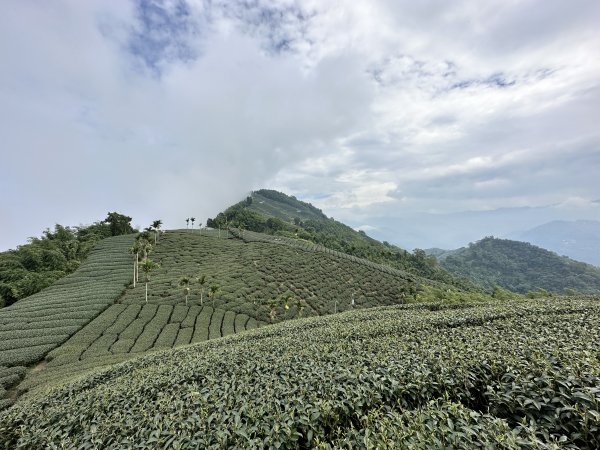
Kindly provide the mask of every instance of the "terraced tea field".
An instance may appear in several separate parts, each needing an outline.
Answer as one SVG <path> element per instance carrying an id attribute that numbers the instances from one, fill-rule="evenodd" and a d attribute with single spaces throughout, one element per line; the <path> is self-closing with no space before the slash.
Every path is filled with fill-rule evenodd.
<path id="1" fill-rule="evenodd" d="M 23 391 L 39 385 L 49 383 L 102 366 L 120 362 L 148 351 L 153 351 L 191 344 L 230 335 L 258 327 L 260 323 L 253 318 L 246 315 L 220 309 L 214 309 L 210 306 L 160 305 L 131 305 L 117 304 L 109 308 L 64 344 L 48 354 L 47 358 L 48 362 L 44 370 L 31 374 L 19 388 Z"/>
<path id="2" fill-rule="evenodd" d="M 600 441 L 600 298 L 559 298 L 510 302 L 504 304 L 398 305 L 285 322 L 220 339 L 146 355 L 50 389 L 33 390 L 10 409 L 0 413 L 0 448 L 244 448 L 319 449 L 411 448 L 597 449 Z"/>
<path id="3" fill-rule="evenodd" d="M 44 348 L 36 360 L 42 359 L 47 354 L 44 370 L 32 372 L 18 388 L 20 392 L 98 367 L 119 362 L 146 352 L 190 344 L 221 337 L 299 316 L 315 316 L 359 308 L 402 303 L 416 290 L 416 279 L 408 274 L 332 251 L 306 246 L 302 242 L 283 241 L 245 232 L 242 240 L 238 232 L 231 233 L 215 230 L 165 232 L 150 257 L 161 265 L 150 277 L 148 304 L 145 299 L 145 288 L 142 275 L 136 288 L 129 287 L 121 297 L 111 296 L 112 304 L 101 313 L 84 327 L 64 336 L 62 346 Z M 206 285 L 192 284 L 187 304 L 178 280 L 185 275 L 206 277 Z M 212 298 L 208 297 L 208 287 L 217 284 L 220 292 Z M 131 259 L 125 275 L 130 276 L 133 263 Z M 289 296 L 287 305 L 281 301 L 282 296 Z M 128 258 L 123 248 L 121 258 Z"/>
<path id="4" fill-rule="evenodd" d="M 302 300 L 304 316 L 327 314 L 350 309 L 354 297 L 354 307 L 367 307 L 396 304 L 406 301 L 417 288 L 418 280 L 412 275 L 332 251 L 314 251 L 314 247 L 303 248 L 303 244 L 280 240 L 275 241 L 272 237 L 244 231 L 244 241 L 238 238 L 218 239 L 214 230 L 209 236 L 205 229 L 201 234 L 197 232 L 180 231 L 166 232 L 152 258 L 162 265 L 151 277 L 149 304 L 181 304 L 184 300 L 183 291 L 177 287 L 179 278 L 184 275 L 207 275 L 207 285 L 218 284 L 222 291 L 215 300 L 215 307 L 245 314 L 265 323 L 270 321 L 269 301 L 282 295 L 293 294 L 294 298 Z M 140 287 L 134 290 L 128 290 L 121 302 L 127 304 L 140 304 L 144 302 L 144 289 Z M 295 317 L 300 313 L 293 302 L 287 309 L 279 305 L 276 316 L 276 321 Z M 200 304 L 200 287 L 196 285 L 192 290 L 189 300 L 190 304 Z M 266 236 L 260 240 L 256 236 Z M 207 300 L 205 290 L 203 300 Z"/>
<path id="5" fill-rule="evenodd" d="M 88 258 L 77 271 L 63 278 L 47 289 L 0 310 L 0 408 L 11 402 L 3 398 L 6 389 L 15 384 L 25 373 L 26 367 L 40 361 L 47 353 L 60 345 L 113 303 L 123 292 L 130 279 L 130 258 L 126 252 L 133 240 L 133 236 L 121 236 L 103 240 L 91 253 Z"/>

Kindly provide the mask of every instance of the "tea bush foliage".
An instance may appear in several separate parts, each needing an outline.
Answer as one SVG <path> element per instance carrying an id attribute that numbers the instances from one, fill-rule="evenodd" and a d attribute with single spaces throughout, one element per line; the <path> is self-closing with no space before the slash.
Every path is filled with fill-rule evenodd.
<path id="1" fill-rule="evenodd" d="M 132 236 L 119 236 L 103 240 L 91 251 L 86 261 L 73 273 L 59 280 L 52 286 L 0 310 L 0 372 L 16 367 L 20 379 L 24 373 L 21 368 L 35 363 L 43 359 L 46 354 L 64 342 L 115 301 L 123 292 L 129 281 L 129 259 L 125 250 L 132 240 Z M 19 380 L 13 376 L 11 385 Z M 8 387 L 8 383 L 4 383 L 4 388 Z"/>
<path id="2" fill-rule="evenodd" d="M 355 299 L 355 308 L 397 304 L 413 299 L 424 280 L 414 275 L 302 241 L 231 229 L 225 239 L 225 232 L 218 238 L 218 230 L 173 231 L 165 233 L 152 256 L 161 266 L 154 274 L 149 284 L 149 304 L 179 305 L 184 303 L 184 295 L 177 282 L 183 276 L 207 276 L 207 283 L 203 296 L 203 303 L 212 306 L 212 301 L 207 298 L 208 285 L 217 284 L 222 288 L 215 301 L 216 308 L 250 316 L 259 321 L 270 322 L 269 300 L 293 293 L 294 298 L 302 299 L 306 305 L 303 315 L 320 315 L 334 312 L 334 300 L 338 300 L 338 311 L 350 309 L 353 295 Z M 144 289 L 139 288 L 128 290 L 122 299 L 123 304 L 143 304 Z M 276 322 L 298 316 L 296 306 L 285 309 L 282 304 L 277 309 Z M 192 284 L 188 304 L 200 306 L 201 289 L 198 284 Z"/>
<path id="3" fill-rule="evenodd" d="M 46 316 L 52 323 L 54 340 L 66 341 L 60 346 L 47 345 L 48 331 L 34 329 L 11 331 L 11 339 L 26 339 L 41 346 L 31 347 L 32 354 L 27 360 L 40 360 L 47 354 L 48 363 L 44 371 L 33 373 L 19 386 L 19 392 L 93 368 L 121 361 L 144 352 L 213 339 L 254 328 L 265 324 L 303 316 L 315 316 L 359 308 L 396 304 L 413 301 L 417 293 L 424 292 L 423 280 L 414 275 L 302 241 L 232 229 L 226 230 L 188 230 L 165 232 L 151 254 L 160 266 L 153 274 L 149 283 L 149 300 L 146 305 L 144 285 L 130 286 L 120 298 L 107 290 L 98 291 L 111 303 L 105 310 L 93 309 L 95 317 L 91 322 L 93 302 L 85 295 L 81 295 L 78 304 L 66 303 L 59 315 Z M 203 293 L 199 283 L 191 282 L 187 305 L 179 280 L 184 276 L 194 279 L 204 275 L 206 280 Z M 124 280 L 132 274 L 127 267 L 127 252 L 120 249 L 119 266 L 125 265 Z M 0 350 L 0 357 L 10 358 L 12 364 L 26 364 L 15 355 Z M 59 318 L 89 321 L 83 328 L 77 324 L 67 328 L 68 321 L 57 322 Z M 221 285 L 221 292 L 213 299 L 207 296 L 208 286 Z M 463 301 L 476 293 L 466 293 L 462 296 L 452 289 L 458 300 Z M 448 286 L 433 282 L 447 296 Z M 93 292 L 94 285 L 87 285 L 81 292 Z"/>
<path id="4" fill-rule="evenodd" d="M 323 449 L 398 448 L 482 448 L 529 449 L 572 448 L 589 449 L 600 448 L 600 298 L 556 298 L 488 304 L 411 304 L 351 311 L 340 314 L 289 321 L 216 340 L 147 355 L 90 374 L 63 385 L 31 391 L 14 406 L 0 414 L 0 448 L 174 448 L 319 448 Z"/>

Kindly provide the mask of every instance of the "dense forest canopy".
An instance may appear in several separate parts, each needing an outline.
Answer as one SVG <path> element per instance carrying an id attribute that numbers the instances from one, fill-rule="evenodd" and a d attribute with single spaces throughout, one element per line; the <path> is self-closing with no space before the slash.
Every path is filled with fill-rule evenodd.
<path id="1" fill-rule="evenodd" d="M 564 257 L 552 252 L 524 242 L 487 237 L 475 243 L 471 243 L 468 247 L 454 251 L 441 260 L 440 264 L 448 270 L 458 275 L 469 277 L 481 285 L 489 289 L 499 286 L 515 292 L 526 293 L 542 290 L 553 292 L 561 292 L 573 290 L 585 293 L 594 293 L 600 291 L 600 269 L 593 266 Z"/>
<path id="2" fill-rule="evenodd" d="M 132 218 L 115 212 L 110 212 L 105 220 L 96 222 L 88 226 L 78 226 L 72 227 L 56 224 L 53 230 L 46 229 L 40 237 L 32 237 L 27 244 L 19 246 L 15 249 L 0 253 L 0 307 L 9 305 L 20 299 L 36 293 L 52 284 L 57 280 L 76 270 L 99 240 L 112 236 L 134 233 L 131 223 Z"/>

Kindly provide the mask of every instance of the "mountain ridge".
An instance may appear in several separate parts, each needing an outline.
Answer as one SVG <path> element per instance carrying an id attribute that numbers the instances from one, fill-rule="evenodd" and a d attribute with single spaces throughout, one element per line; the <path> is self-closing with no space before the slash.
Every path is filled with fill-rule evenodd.
<path id="1" fill-rule="evenodd" d="M 438 254 L 441 266 L 454 273 L 471 277 L 483 286 L 491 290 L 498 286 L 519 293 L 525 293 L 541 289 L 553 292 L 562 292 L 566 290 L 574 290 L 587 293 L 600 293 L 600 268 L 568 258 L 526 242 L 486 237 L 459 249 Z"/>
<path id="2" fill-rule="evenodd" d="M 600 267 L 600 221 L 592 220 L 577 220 L 573 221 L 555 220 L 519 233 L 514 233 L 508 236 L 510 238 L 527 242 L 569 257 L 573 259 Z"/>
<path id="3" fill-rule="evenodd" d="M 244 200 L 227 208 L 213 219 L 208 219 L 207 223 L 208 227 L 223 228 L 229 226 L 239 227 L 256 232 L 283 236 L 307 241 L 324 246 L 330 249 L 389 266 L 393 268 L 407 271 L 416 275 L 442 283 L 463 291 L 482 292 L 482 289 L 469 279 L 451 274 L 439 266 L 435 258 L 429 258 L 423 250 L 416 249 L 411 253 L 385 241 L 381 242 L 368 236 L 364 231 L 357 231 L 347 225 L 328 217 L 319 209 L 308 203 L 277 191 L 263 189 L 254 191 Z"/>

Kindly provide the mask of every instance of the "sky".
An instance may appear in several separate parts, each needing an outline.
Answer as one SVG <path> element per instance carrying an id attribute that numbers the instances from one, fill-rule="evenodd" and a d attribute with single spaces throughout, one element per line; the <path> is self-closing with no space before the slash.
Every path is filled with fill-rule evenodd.
<path id="1" fill-rule="evenodd" d="M 507 235 L 556 219 L 600 219 L 600 1 L 526 0 L 451 1 L 365 0 L 342 1 L 310 0 L 69 1 L 5 0 L 0 21 L 0 251 L 17 246 L 55 224 L 80 225 L 103 219 L 110 210 L 133 216 L 133 224 L 144 227 L 161 218 L 167 228 L 182 228 L 190 215 L 202 223 L 256 188 L 274 188 L 315 204 L 330 216 L 408 249 L 433 247 L 454 248 L 487 235 Z"/>

